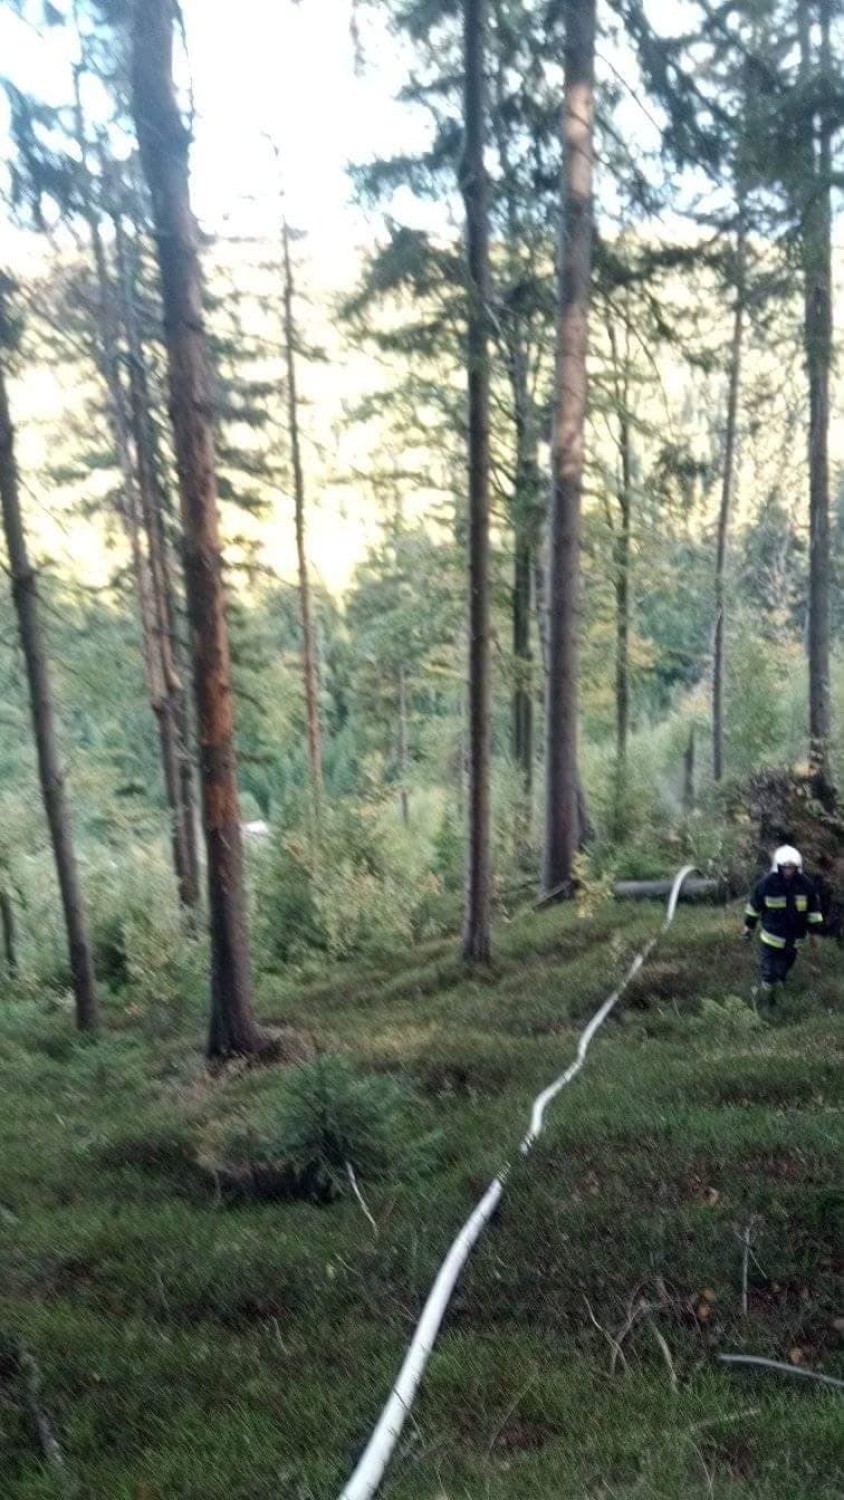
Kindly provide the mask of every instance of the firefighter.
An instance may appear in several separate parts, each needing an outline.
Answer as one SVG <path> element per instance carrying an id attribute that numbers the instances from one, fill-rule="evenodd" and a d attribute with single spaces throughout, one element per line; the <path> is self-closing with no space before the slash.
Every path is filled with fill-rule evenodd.
<path id="1" fill-rule="evenodd" d="M 812 880 L 804 874 L 802 855 L 794 848 L 785 844 L 774 853 L 772 869 L 756 886 L 746 905 L 744 939 L 750 942 L 755 929 L 760 925 L 760 981 L 757 993 L 762 1004 L 771 1006 L 775 1003 L 777 986 L 784 985 L 797 957 L 797 949 L 808 934 L 811 940 L 822 929 L 823 921 L 816 888 Z"/>

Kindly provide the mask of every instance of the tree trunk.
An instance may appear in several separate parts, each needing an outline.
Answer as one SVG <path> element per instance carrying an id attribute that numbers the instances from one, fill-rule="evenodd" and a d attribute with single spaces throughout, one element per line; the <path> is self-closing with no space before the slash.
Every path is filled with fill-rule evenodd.
<path id="1" fill-rule="evenodd" d="M 407 780 L 408 764 L 408 731 L 406 674 L 403 666 L 399 674 L 399 723 L 398 746 L 398 765 L 400 781 L 400 798 L 402 822 L 406 827 L 409 823 L 409 801 Z"/>
<path id="2" fill-rule="evenodd" d="M 174 530 L 178 529 L 178 518 L 169 502 L 168 492 L 163 479 L 164 468 L 157 437 L 143 344 L 137 325 L 134 288 L 140 262 L 138 256 L 133 267 L 130 283 L 131 310 L 137 334 L 137 360 L 135 367 L 141 391 L 141 399 L 146 418 L 146 431 L 154 484 L 154 506 L 155 544 L 158 553 L 163 583 L 167 633 L 180 689 L 173 698 L 178 740 L 181 802 L 188 878 L 197 898 L 194 912 L 198 912 L 201 901 L 202 874 L 199 857 L 199 822 L 196 792 L 194 707 L 186 685 L 190 670 L 180 617 L 178 596 L 167 529 L 168 519 Z M 136 218 L 134 225 L 136 247 L 140 242 L 141 228 Z"/>
<path id="3" fill-rule="evenodd" d="M 129 367 L 129 417 L 134 448 L 137 488 L 147 545 L 150 604 L 149 634 L 159 686 L 152 702 L 158 718 L 174 860 L 180 899 L 194 924 L 199 903 L 199 882 L 193 830 L 193 781 L 189 742 L 184 739 L 187 727 L 183 685 L 175 657 L 176 619 L 163 519 L 163 503 L 159 488 L 152 438 L 145 367 L 121 214 L 114 214 L 119 279 Z"/>
<path id="4" fill-rule="evenodd" d="M 688 816 L 695 809 L 695 728 L 693 724 L 690 729 L 688 744 L 683 756 L 683 774 L 682 805 L 684 814 Z"/>
<path id="5" fill-rule="evenodd" d="M 171 411 L 179 479 L 199 742 L 203 824 L 206 845 L 211 939 L 211 994 L 210 1055 L 254 1054 L 268 1043 L 254 1016 L 235 749 L 230 654 L 223 582 L 207 340 L 204 327 L 197 230 L 189 199 L 189 136 L 179 113 L 172 71 L 174 9 L 169 0 L 137 0 L 134 9 L 132 73 L 133 109 L 143 164 L 151 194 L 163 299 Z"/>
<path id="6" fill-rule="evenodd" d="M 549 641 L 547 586 L 547 539 L 541 534 L 539 548 L 533 562 L 534 603 L 536 618 L 544 685 L 547 694 L 550 649 Z"/>
<path id="7" fill-rule="evenodd" d="M 22 517 L 14 449 L 14 435 L 9 409 L 4 370 L 0 362 L 0 497 L 20 639 L 26 666 L 42 796 L 49 826 L 64 914 L 75 1000 L 77 1028 L 90 1032 L 96 1030 L 98 1009 L 94 969 L 57 739 L 51 686 L 39 619 L 35 574 L 28 557 Z"/>
<path id="8" fill-rule="evenodd" d="M 2 928 L 7 970 L 10 977 L 15 977 L 19 971 L 19 966 L 17 952 L 17 937 L 15 915 L 12 899 L 8 889 L 4 886 L 0 886 L 0 924 Z"/>
<path id="9" fill-rule="evenodd" d="M 456 804 L 457 817 L 460 824 L 465 826 L 467 814 L 468 751 L 466 685 L 461 679 L 458 706 L 459 737 L 457 759 Z M 468 659 L 468 644 L 462 642 L 465 652 Z"/>
<path id="10" fill-rule="evenodd" d="M 630 321 L 629 297 L 625 295 L 624 353 L 621 357 L 612 316 L 606 320 L 611 349 L 618 422 L 618 469 L 617 496 L 619 515 L 613 539 L 616 622 L 615 700 L 616 712 L 616 754 L 613 821 L 615 838 L 619 840 L 624 837 L 630 709 L 630 591 L 633 489 L 632 462 L 632 425 L 630 405 Z"/>
<path id="11" fill-rule="evenodd" d="M 514 561 L 512 603 L 513 646 L 515 675 L 512 709 L 512 744 L 514 761 L 519 770 L 525 799 L 529 805 L 532 793 L 533 771 L 533 663 L 531 644 L 532 557 L 531 540 L 523 520 L 517 517 L 514 541 Z"/>
<path id="12" fill-rule="evenodd" d="M 134 483 L 130 482 L 124 494 L 123 519 L 128 535 L 139 615 L 142 659 L 148 698 L 157 725 L 164 789 L 169 815 L 173 861 L 180 897 L 184 900 L 184 849 L 181 835 L 179 770 L 174 720 L 165 685 L 158 644 L 152 581 L 142 543 L 138 496 Z"/>
<path id="13" fill-rule="evenodd" d="M 725 575 L 728 531 L 732 502 L 735 461 L 737 419 L 740 384 L 745 296 L 745 273 L 746 239 L 743 204 L 740 200 L 736 255 L 736 273 L 734 321 L 730 357 L 723 474 L 717 534 L 715 578 L 715 612 L 713 640 L 712 720 L 713 777 L 716 784 L 724 778 L 724 718 L 725 642 Z"/>
<path id="14" fill-rule="evenodd" d="M 505 255 L 511 260 L 506 273 L 513 286 L 505 285 L 499 297 L 504 304 L 499 321 L 501 346 L 506 358 L 512 396 L 515 445 L 515 473 L 512 502 L 514 561 L 512 597 L 512 624 L 514 671 L 512 703 L 512 756 L 521 774 L 523 802 L 520 812 L 519 844 L 528 848 L 532 815 L 534 742 L 534 666 L 531 645 L 531 618 L 534 558 L 537 548 L 537 504 L 538 490 L 537 429 L 535 407 L 529 387 L 530 312 L 525 315 L 520 304 L 525 272 L 517 254 L 524 236 L 517 191 L 513 187 L 513 167 L 507 118 L 510 88 L 504 56 L 493 43 L 495 95 L 490 116 L 497 150 L 506 221 Z M 495 42 L 500 42 L 508 24 L 501 0 L 494 0 Z"/>
<path id="15" fill-rule="evenodd" d="M 552 455 L 553 482 L 549 563 L 549 662 L 546 723 L 546 819 L 543 882 L 546 891 L 572 881 L 578 841 L 577 776 L 578 659 L 579 653 L 579 553 L 587 384 L 588 323 L 591 279 L 595 24 L 596 0 L 567 0 L 563 129 L 563 171 L 559 274 L 559 299 Z"/>
<path id="16" fill-rule="evenodd" d="M 621 881 L 613 883 L 613 896 L 617 899 L 649 900 L 654 899 L 664 900 L 673 891 L 674 879 L 659 880 Z M 715 878 L 687 878 L 683 885 L 680 899 L 685 902 L 725 902 L 729 896 L 728 882 Z"/>
<path id="17" fill-rule="evenodd" d="M 139 370 L 152 466 L 155 479 L 155 504 L 154 521 L 164 583 L 167 630 L 180 689 L 172 694 L 179 760 L 180 802 L 185 852 L 187 889 L 192 893 L 191 922 L 196 922 L 201 908 L 202 876 L 199 852 L 200 837 L 196 785 L 196 747 L 195 708 L 186 684 L 190 673 L 187 645 L 183 638 L 183 632 L 166 523 L 169 508 L 162 478 L 162 459 L 158 452 L 145 364 L 142 352 Z"/>
<path id="18" fill-rule="evenodd" d="M 289 229 L 285 219 L 283 226 L 284 282 L 284 334 L 287 375 L 287 396 L 289 431 L 293 472 L 300 617 L 302 637 L 302 661 L 306 716 L 310 781 L 315 809 L 319 809 L 323 787 L 322 751 L 319 711 L 319 686 L 306 541 L 305 514 L 305 490 L 300 438 L 295 354 L 296 336 L 293 308 L 294 286 L 289 244 Z"/>
<path id="19" fill-rule="evenodd" d="M 621 479 L 619 494 L 620 519 L 616 545 L 615 593 L 616 597 L 616 829 L 618 833 L 623 822 L 627 780 L 627 763 L 630 710 L 630 587 L 632 508 L 631 441 L 629 413 L 625 410 L 620 416 Z"/>
<path id="20" fill-rule="evenodd" d="M 92 192 L 88 156 L 88 141 L 81 94 L 81 66 L 74 68 L 74 108 L 77 144 L 80 152 L 83 206 L 89 234 L 97 286 L 95 355 L 107 398 L 107 413 L 122 479 L 123 499 L 122 517 L 129 537 L 138 607 L 142 654 L 149 701 L 157 726 L 165 795 L 170 825 L 173 862 L 180 899 L 190 908 L 190 886 L 183 829 L 175 722 L 167 682 L 173 675 L 172 657 L 162 624 L 154 561 L 144 552 L 140 528 L 140 512 L 147 521 L 149 477 L 145 447 L 139 447 L 126 406 L 121 371 L 120 330 L 113 287 L 101 231 L 99 211 Z M 118 216 L 114 217 L 118 235 L 118 253 L 121 248 Z M 125 268 L 119 267 L 121 284 L 125 283 Z M 134 460 L 131 438 L 136 439 Z M 129 395 L 134 407 L 134 390 Z"/>
<path id="21" fill-rule="evenodd" d="M 537 497 L 539 488 L 536 427 L 528 385 L 525 350 L 517 332 L 509 360 L 515 417 L 516 469 L 514 503 L 514 560 L 512 618 L 515 679 L 513 694 L 513 758 L 521 774 L 525 816 L 525 843 L 529 842 L 533 794 L 534 748 L 534 663 L 532 645 L 532 612 L 535 558 L 538 550 Z"/>
<path id="22" fill-rule="evenodd" d="M 830 808 L 836 799 L 830 760 L 831 724 L 830 662 L 830 531 L 829 508 L 829 391 L 833 328 L 831 250 L 831 156 L 832 130 L 829 105 L 824 104 L 816 150 L 814 116 L 805 124 L 805 183 L 801 207 L 804 284 L 804 337 L 809 389 L 809 487 L 810 553 L 808 642 L 810 763 L 814 787 L 821 801 Z M 809 86 L 814 76 L 811 38 L 812 6 L 809 0 L 798 0 L 798 18 L 802 82 Z M 821 29 L 820 71 L 828 88 L 830 81 L 830 0 L 818 0 Z"/>
<path id="23" fill-rule="evenodd" d="M 531 641 L 532 585 L 532 547 L 528 519 L 519 511 L 526 501 L 523 493 L 516 497 L 512 607 L 514 678 L 512 702 L 512 756 L 518 772 L 520 785 L 514 820 L 515 852 L 518 861 L 527 865 L 530 860 L 533 817 L 534 757 L 534 667 Z"/>
<path id="24" fill-rule="evenodd" d="M 490 287 L 488 208 L 484 152 L 487 112 L 485 70 L 487 27 L 487 0 L 464 0 L 464 148 L 460 171 L 460 184 L 465 205 L 469 303 L 467 337 L 468 392 L 469 650 L 469 770 L 467 880 L 462 952 L 467 961 L 487 962 L 490 955 L 490 665 L 489 528 L 490 453 L 489 416 L 489 351 L 488 334 Z"/>

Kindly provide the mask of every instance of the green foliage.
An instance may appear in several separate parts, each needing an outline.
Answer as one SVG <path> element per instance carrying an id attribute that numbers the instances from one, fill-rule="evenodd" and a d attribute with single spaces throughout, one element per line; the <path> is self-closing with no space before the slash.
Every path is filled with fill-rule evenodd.
<path id="1" fill-rule="evenodd" d="M 330 960 L 347 961 L 355 957 L 386 958 L 418 941 L 456 928 L 459 910 L 453 874 L 447 879 L 428 816 L 442 816 L 440 799 L 420 792 L 411 799 L 411 826 L 404 828 L 396 801 L 383 795 L 363 803 L 348 801 L 323 808 L 318 828 L 281 835 L 256 870 L 256 928 L 260 950 L 269 966 Z"/>
<path id="2" fill-rule="evenodd" d="M 110 1014 L 140 1016 L 151 1035 L 167 1036 L 205 1006 L 207 985 L 207 954 L 205 940 L 189 936 L 178 903 L 165 840 L 151 845 L 132 845 L 95 851 L 83 846 L 83 871 L 90 910 L 91 936 L 97 975 L 107 995 Z M 33 853 L 19 852 L 14 861 L 13 896 L 17 910 L 21 972 L 17 987 L 18 993 L 38 994 L 61 1006 L 69 1002 L 70 974 L 60 906 L 50 851 L 42 847 Z"/>
<path id="3" fill-rule="evenodd" d="M 736 995 L 727 995 L 720 1001 L 705 997 L 700 1000 L 700 1022 L 703 1028 L 713 1031 L 717 1034 L 743 1036 L 763 1029 L 764 1023 L 752 1005 L 745 999 Z"/>
<path id="4" fill-rule="evenodd" d="M 310 953 L 325 951 L 327 944 L 326 934 L 317 903 L 312 862 L 303 843 L 292 838 L 275 842 L 257 878 L 258 889 L 256 934 L 262 954 L 271 966 L 301 959 Z"/>
<path id="5" fill-rule="evenodd" d="M 235 1069 L 212 1081 L 201 1067 L 192 1024 L 159 1045 L 128 1012 L 120 1030 L 94 1047 L 76 1042 L 71 1020 L 33 1000 L 0 1003 L 0 1330 L 31 1353 L 42 1373 L 42 1401 L 64 1450 L 69 1487 L 90 1496 L 201 1496 L 203 1500 L 250 1500 L 278 1489 L 336 1495 L 395 1375 L 396 1361 L 450 1239 L 502 1161 L 515 1158 L 530 1098 L 573 1059 L 573 1017 L 592 1011 L 658 920 L 657 912 L 604 906 L 585 919 L 572 907 L 527 915 L 502 930 L 494 975 L 469 978 L 450 950 L 397 956 L 379 977 L 348 965 L 341 979 L 289 985 L 284 1006 L 316 1034 L 326 1086 L 308 1070 Z M 390 1480 L 410 1500 L 460 1492 L 537 1500 L 625 1489 L 662 1500 L 708 1492 L 697 1450 L 730 1500 L 835 1500 L 841 1435 L 838 1401 L 768 1377 L 749 1394 L 713 1362 L 713 1351 L 745 1350 L 785 1359 L 798 1347 L 809 1366 L 839 1376 L 840 1127 L 842 1011 L 835 952 L 822 949 L 819 975 L 795 971 L 794 1009 L 771 1025 L 747 1031 L 697 1016 L 701 992 L 729 1009 L 738 986 L 722 913 L 684 909 L 645 969 L 630 1004 L 596 1041 L 584 1074 L 557 1100 L 531 1161 L 514 1168 L 500 1212 L 468 1263 L 414 1416 L 433 1444 Z M 235 1142 L 245 1156 L 294 1135 L 337 1191 L 329 1203 L 260 1201 L 248 1188 L 227 1208 L 226 1153 L 207 1151 L 206 1140 Z M 5 1491 L 10 1500 L 52 1500 L 56 1483 L 43 1464 L 20 1387 L 5 1368 L 0 1397 Z M 591 1318 L 615 1334 L 624 1326 L 635 1287 L 656 1308 L 624 1337 L 625 1368 L 608 1378 L 610 1348 Z M 379 1234 L 374 1233 L 337 1162 L 346 1149 Z M 743 1232 L 751 1225 L 748 1317 L 741 1310 Z M 679 1388 L 672 1391 L 653 1323 L 670 1349 Z M 394 1081 L 386 1130 L 379 1082 Z M 704 1288 L 715 1295 L 706 1324 L 696 1315 Z M 292 1132 L 289 1100 L 308 1079 Z M 419 1160 L 414 1141 L 441 1129 Z M 264 1013 L 278 1013 L 264 982 Z"/>
<path id="6" fill-rule="evenodd" d="M 443 813 L 435 836 L 433 869 L 446 891 L 456 893 L 461 890 L 464 878 L 465 854 L 465 832 L 463 826 L 451 810 L 447 808 Z"/>
<path id="7" fill-rule="evenodd" d="M 424 527 L 397 524 L 357 569 L 347 607 L 348 649 L 355 720 L 361 749 L 372 744 L 385 754 L 395 774 L 399 734 L 400 678 L 404 675 L 412 757 L 418 719 L 434 720 L 453 710 L 457 672 L 454 649 L 461 623 L 458 560 L 454 547 L 434 539 Z"/>
<path id="8" fill-rule="evenodd" d="M 784 739 L 787 722 L 787 700 L 782 687 L 799 663 L 797 647 L 788 640 L 777 642 L 760 638 L 752 617 L 739 612 L 731 633 L 726 702 L 727 755 L 730 771 L 737 776 L 747 776 L 761 764 L 777 760 Z"/>
<path id="9" fill-rule="evenodd" d="M 277 1167 L 289 1182 L 294 1195 L 322 1202 L 352 1191 L 349 1169 L 361 1182 L 414 1177 L 432 1167 L 437 1137 L 428 1131 L 419 1135 L 419 1112 L 408 1086 L 392 1078 L 361 1073 L 344 1057 L 327 1055 L 299 1066 L 290 1074 L 278 1104 L 263 1117 L 258 1128 L 241 1137 L 252 1160 Z"/>

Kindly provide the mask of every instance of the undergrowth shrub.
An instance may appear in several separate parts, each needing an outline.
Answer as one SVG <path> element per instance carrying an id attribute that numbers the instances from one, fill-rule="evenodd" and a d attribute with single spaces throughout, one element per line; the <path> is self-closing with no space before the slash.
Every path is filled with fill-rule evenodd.
<path id="1" fill-rule="evenodd" d="M 452 925 L 454 904 L 440 873 L 433 829 L 411 822 L 407 828 L 401 823 L 394 798 L 359 803 L 346 802 L 323 810 L 318 840 L 295 831 L 278 837 L 255 870 L 256 934 L 268 967 L 292 963 L 305 964 L 317 957 L 339 960 L 388 957 L 421 939 L 438 935 Z"/>
<path id="2" fill-rule="evenodd" d="M 226 1155 L 249 1162 L 250 1166 L 276 1171 L 286 1193 L 318 1202 L 330 1201 L 352 1190 L 350 1170 L 359 1181 L 417 1177 L 435 1165 L 439 1134 L 425 1127 L 417 1099 L 406 1085 L 391 1077 L 361 1073 L 341 1056 L 324 1056 L 289 1071 L 282 1094 L 267 1104 L 260 1120 L 252 1127 L 235 1131 L 226 1142 Z"/>
<path id="3" fill-rule="evenodd" d="M 621 802 L 617 803 L 615 750 L 609 742 L 584 747 L 582 767 L 590 816 L 596 828 L 596 838 L 589 852 L 597 872 L 611 871 L 618 879 L 647 879 L 662 876 L 675 851 L 678 824 L 681 816 L 681 773 L 682 756 L 676 727 L 667 723 L 642 730 L 630 740 Z M 685 724 L 681 731 L 687 738 L 689 729 Z"/>
<path id="4" fill-rule="evenodd" d="M 413 918 L 414 895 L 403 880 L 388 874 L 377 874 L 355 862 L 353 857 L 340 857 L 329 869 L 321 868 L 316 877 L 316 898 L 326 937 L 326 948 L 333 958 L 344 959 L 360 954 L 376 958 L 387 957 L 413 942 Z"/>
<path id="5" fill-rule="evenodd" d="M 205 941 L 190 938 L 185 930 L 165 840 L 143 843 L 130 840 L 119 846 L 80 845 L 80 862 L 96 974 L 105 1003 L 142 1009 L 152 1028 L 161 1031 L 181 1023 L 185 1008 L 204 996 L 206 978 Z M 72 1009 L 72 985 L 62 913 L 51 852 L 44 847 L 19 851 L 14 863 L 16 917 L 19 931 L 20 972 L 14 987 L 16 994 L 49 1001 Z"/>
<path id="6" fill-rule="evenodd" d="M 324 952 L 327 948 L 326 932 L 317 906 L 313 862 L 303 839 L 292 838 L 275 840 L 256 871 L 256 938 L 269 965 L 283 964 L 300 959 L 310 952 Z"/>
<path id="7" fill-rule="evenodd" d="M 136 1013 L 140 1013 L 145 1028 L 152 1037 L 165 1037 L 179 1033 L 191 1015 L 198 1015 L 206 1006 L 208 981 L 208 956 L 206 939 L 187 935 L 179 911 L 174 907 L 166 921 L 151 921 L 135 916 L 127 923 L 128 975 L 127 994 Z"/>
<path id="8" fill-rule="evenodd" d="M 735 776 L 746 778 L 764 761 L 776 762 L 781 758 L 783 746 L 787 742 L 790 716 L 783 685 L 800 673 L 801 651 L 797 643 L 787 640 L 762 639 L 755 621 L 739 610 L 731 635 L 727 667 L 725 715 L 725 752 L 728 771 Z"/>
<path id="9" fill-rule="evenodd" d="M 736 995 L 727 995 L 721 1002 L 705 997 L 701 999 L 699 1015 L 694 1018 L 698 1029 L 728 1036 L 741 1036 L 761 1029 L 764 1024 L 754 1007 L 746 1000 Z"/>
<path id="10" fill-rule="evenodd" d="M 463 887 L 465 860 L 465 832 L 455 810 L 447 806 L 443 811 L 434 840 L 433 871 L 439 880 L 444 891 L 453 894 L 459 893 Z"/>
<path id="11" fill-rule="evenodd" d="M 684 821 L 681 831 L 681 848 L 684 861 L 692 864 L 705 876 L 726 877 L 736 869 L 745 832 L 744 828 L 727 819 L 721 799 L 710 794 L 706 804 Z"/>
<path id="12" fill-rule="evenodd" d="M 504 888 L 522 880 L 527 871 L 533 877 L 540 863 L 540 822 L 527 803 L 522 771 L 509 760 L 492 765 L 492 799 L 493 813 L 491 833 L 491 864 L 495 891 L 500 892 Z"/>
<path id="13" fill-rule="evenodd" d="M 156 844 L 127 848 L 125 855 L 101 861 L 88 877 L 92 918 L 92 937 L 96 973 L 115 1003 L 138 1017 L 153 1036 L 169 1036 L 185 1025 L 188 1013 L 204 1005 L 207 982 L 207 942 L 188 933 L 178 899 L 166 849 Z"/>

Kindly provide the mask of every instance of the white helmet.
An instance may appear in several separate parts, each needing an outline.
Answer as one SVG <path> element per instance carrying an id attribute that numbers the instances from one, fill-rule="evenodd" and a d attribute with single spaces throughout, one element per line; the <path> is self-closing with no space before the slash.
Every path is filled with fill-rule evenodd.
<path id="1" fill-rule="evenodd" d="M 792 846 L 784 845 L 777 849 L 773 857 L 773 870 L 776 870 L 785 865 L 790 865 L 802 870 L 803 864 L 802 856 L 798 850 Z"/>

